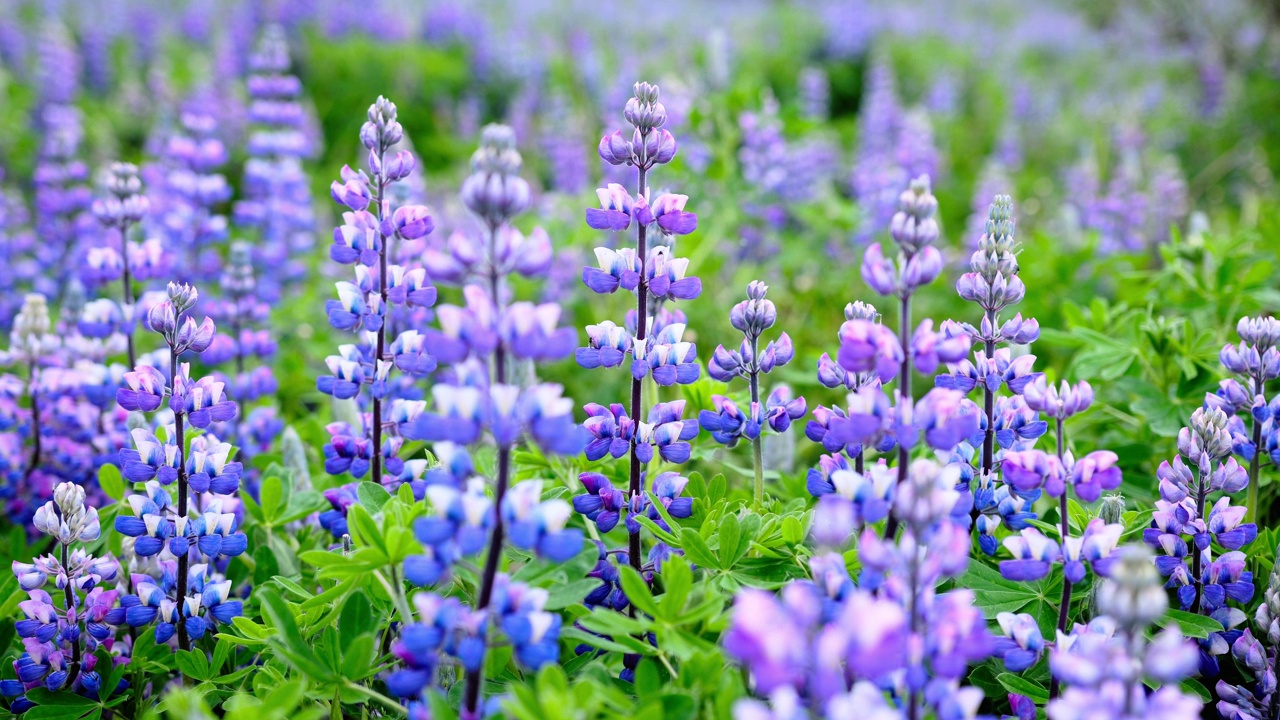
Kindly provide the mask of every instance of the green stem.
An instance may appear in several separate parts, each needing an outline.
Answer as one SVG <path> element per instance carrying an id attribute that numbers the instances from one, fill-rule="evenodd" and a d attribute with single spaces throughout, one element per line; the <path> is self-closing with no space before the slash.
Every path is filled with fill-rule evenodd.
<path id="1" fill-rule="evenodd" d="M 764 490 L 762 458 L 762 439 L 758 437 L 752 441 L 754 473 L 754 506 L 757 511 L 762 511 L 764 503 Z"/>
<path id="2" fill-rule="evenodd" d="M 383 706 L 397 715 L 402 717 L 406 715 L 405 708 L 394 700 L 372 689 L 351 681 L 346 681 L 346 687 L 367 697 L 377 703 Z"/>
<path id="3" fill-rule="evenodd" d="M 393 583 L 387 579 L 380 569 L 374 573 L 375 577 L 382 585 L 392 600 L 397 610 L 406 624 L 413 621 L 413 615 L 402 587 L 400 587 L 398 582 Z"/>

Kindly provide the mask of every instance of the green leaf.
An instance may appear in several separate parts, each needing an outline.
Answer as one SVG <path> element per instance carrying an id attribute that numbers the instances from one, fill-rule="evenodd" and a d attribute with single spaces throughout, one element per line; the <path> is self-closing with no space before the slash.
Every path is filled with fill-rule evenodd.
<path id="1" fill-rule="evenodd" d="M 663 616 L 670 619 L 678 619 L 692 588 L 693 583 L 692 572 L 686 559 L 678 555 L 674 555 L 663 563 L 661 576 L 664 583 L 664 594 L 660 599 L 663 611 Z"/>
<path id="2" fill-rule="evenodd" d="M 353 504 L 348 511 L 348 524 L 350 533 L 354 541 L 363 548 L 372 547 L 380 550 L 385 561 L 387 554 L 387 549 L 385 541 L 379 528 L 366 508 L 359 504 Z"/>
<path id="3" fill-rule="evenodd" d="M 359 681 L 375 673 L 378 669 L 375 664 L 375 641 L 373 632 L 369 632 L 357 636 L 344 646 L 341 662 L 341 672 L 344 677 L 353 681 Z"/>
<path id="4" fill-rule="evenodd" d="M 1193 678 L 1189 678 L 1181 682 L 1181 687 L 1185 690 L 1199 697 L 1206 705 L 1212 701 L 1212 696 L 1209 690 L 1198 680 Z"/>
<path id="5" fill-rule="evenodd" d="M 648 529 L 660 540 L 669 544 L 674 544 L 678 542 L 676 536 L 664 530 L 653 520 L 645 515 L 637 515 L 635 518 L 642 526 Z"/>
<path id="6" fill-rule="evenodd" d="M 783 539 L 788 545 L 795 546 L 800 544 L 804 538 L 803 528 L 801 523 L 797 517 L 793 516 L 787 516 L 783 518 L 781 526 L 781 534 Z"/>
<path id="7" fill-rule="evenodd" d="M 1175 609 L 1171 609 L 1166 612 L 1165 616 L 1156 621 L 1157 626 L 1165 627 L 1172 623 L 1178 626 L 1183 635 L 1200 639 L 1208 638 L 1211 633 L 1220 632 L 1224 629 L 1222 623 L 1209 617 Z"/>
<path id="8" fill-rule="evenodd" d="M 664 688 L 655 662 L 649 659 L 642 659 L 636 667 L 635 678 L 635 689 L 639 697 L 647 697 L 657 694 Z"/>
<path id="9" fill-rule="evenodd" d="M 180 650 L 175 653 L 175 659 L 179 669 L 187 678 L 203 681 L 209 680 L 213 676 L 207 658 L 203 651 L 184 651 Z"/>
<path id="10" fill-rule="evenodd" d="M 644 612 L 653 617 L 659 617 L 658 607 L 648 585 L 638 572 L 628 564 L 619 568 L 620 579 L 623 590 L 633 606 L 638 610 Z"/>
<path id="11" fill-rule="evenodd" d="M 707 494 L 708 506 L 714 506 L 724 499 L 727 493 L 727 482 L 723 474 L 718 474 L 713 477 L 708 486 Z"/>
<path id="12" fill-rule="evenodd" d="M 1007 672 L 997 675 L 996 680 L 1009 692 L 1025 695 L 1038 705 L 1043 705 L 1049 701 L 1049 693 L 1043 685 L 1016 674 Z"/>
<path id="13" fill-rule="evenodd" d="M 259 497 L 259 504 L 262 510 L 265 525 L 275 525 L 282 507 L 284 490 L 282 480 L 279 474 L 273 473 L 268 473 L 262 479 Z"/>
<path id="14" fill-rule="evenodd" d="M 373 482 L 362 482 L 357 484 L 357 495 L 359 502 L 367 508 L 372 515 L 381 511 L 386 504 L 391 499 L 391 495 L 381 484 Z"/>
<path id="15" fill-rule="evenodd" d="M 682 528 L 679 535 L 680 539 L 680 546 L 689 558 L 697 565 L 704 568 L 723 569 L 719 561 L 711 551 L 706 542 L 697 531 L 691 528 Z"/>
<path id="16" fill-rule="evenodd" d="M 337 626 L 341 634 L 342 644 L 344 651 L 352 640 L 365 634 L 373 632 L 376 628 L 378 619 L 375 615 L 368 597 L 363 592 L 357 591 L 349 596 L 343 606 Z"/>
<path id="17" fill-rule="evenodd" d="M 123 501 L 126 490 L 126 485 L 119 468 L 112 464 L 105 464 L 99 469 L 98 478 L 100 486 L 106 495 L 116 501 Z"/>
<path id="18" fill-rule="evenodd" d="M 727 513 L 721 520 L 718 533 L 719 547 L 717 555 L 720 561 L 720 566 L 725 569 L 731 569 L 741 557 L 747 548 L 747 543 L 742 542 L 743 536 L 741 525 L 736 515 Z"/>
<path id="19" fill-rule="evenodd" d="M 974 592 L 976 604 L 983 610 L 987 617 L 992 618 L 1000 612 L 1016 612 L 1039 598 L 1036 588 L 1028 584 L 1009 581 L 983 562 L 973 560 L 965 574 L 959 579 L 957 584 Z"/>

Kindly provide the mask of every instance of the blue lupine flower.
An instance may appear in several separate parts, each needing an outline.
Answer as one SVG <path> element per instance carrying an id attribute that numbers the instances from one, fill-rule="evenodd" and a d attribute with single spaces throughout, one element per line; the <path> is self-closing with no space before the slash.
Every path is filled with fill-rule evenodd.
<path id="1" fill-rule="evenodd" d="M 626 330 L 607 320 L 598 324 L 586 326 L 589 346 L 578 348 L 575 355 L 579 365 L 587 369 L 602 367 L 610 368 L 620 365 L 631 348 L 632 338 Z"/>
<path id="2" fill-rule="evenodd" d="M 640 380 L 651 374 L 656 383 L 663 386 L 694 383 L 698 378 L 701 370 L 696 360 L 696 347 L 694 343 L 680 341 L 686 327 L 682 324 L 672 324 L 650 338 L 632 340 L 633 357 L 631 372 L 634 379 Z"/>
<path id="3" fill-rule="evenodd" d="M 1062 555 L 1058 543 L 1048 538 L 1036 528 L 1025 528 L 1017 535 L 1010 535 L 1004 539 L 1003 543 L 1015 559 L 1000 561 L 1000 574 L 1007 579 L 1018 581 L 1032 581 L 1045 577 L 1049 572 L 1053 564 L 1061 559 Z"/>
<path id="4" fill-rule="evenodd" d="M 572 512 L 569 504 L 562 500 L 541 501 L 542 481 L 525 481 L 510 488 L 504 499 L 502 512 L 511 542 L 517 547 L 533 551 L 539 556 L 554 562 L 564 562 L 575 556 L 582 549 L 583 535 L 579 529 L 565 527 Z"/>

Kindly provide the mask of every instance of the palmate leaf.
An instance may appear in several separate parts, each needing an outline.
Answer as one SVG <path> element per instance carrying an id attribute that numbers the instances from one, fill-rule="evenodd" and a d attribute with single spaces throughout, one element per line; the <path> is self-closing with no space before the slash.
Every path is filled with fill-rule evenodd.
<path id="1" fill-rule="evenodd" d="M 973 590 L 975 597 L 975 602 L 989 619 L 993 619 L 1000 612 L 1020 612 L 1031 603 L 1040 600 L 1041 596 L 1034 584 L 1014 582 L 1006 579 L 997 571 L 981 561 L 971 561 L 965 574 L 958 579 L 957 586 Z"/>
<path id="2" fill-rule="evenodd" d="M 1049 700 L 1049 692 L 1044 686 L 1037 682 L 1015 674 L 1006 672 L 997 675 L 996 680 L 1008 691 L 1026 696 L 1041 706 Z"/>
<path id="3" fill-rule="evenodd" d="M 1222 623 L 1209 617 L 1176 609 L 1169 609 L 1163 617 L 1156 621 L 1156 625 L 1161 627 L 1176 626 L 1184 636 L 1201 639 L 1208 638 L 1213 632 L 1220 632 L 1224 629 Z"/>

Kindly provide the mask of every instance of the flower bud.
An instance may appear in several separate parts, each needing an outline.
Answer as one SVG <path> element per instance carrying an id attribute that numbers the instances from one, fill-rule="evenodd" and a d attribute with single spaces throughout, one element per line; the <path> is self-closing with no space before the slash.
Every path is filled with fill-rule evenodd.
<path id="1" fill-rule="evenodd" d="M 846 321 L 858 319 L 874 321 L 878 315 L 876 308 L 870 304 L 858 301 L 845 305 L 844 314 Z"/>
<path id="2" fill-rule="evenodd" d="M 434 228 L 434 223 L 427 207 L 420 205 L 409 205 L 400 207 L 393 213 L 393 224 L 396 231 L 403 238 L 412 240 L 427 236 Z"/>
<path id="3" fill-rule="evenodd" d="M 1168 600 L 1149 550 L 1143 546 L 1126 546 L 1115 551 L 1118 557 L 1108 579 L 1103 582 L 1098 592 L 1097 605 L 1100 612 L 1111 617 L 1124 628 L 1139 630 L 1150 625 L 1163 616 L 1168 606 Z"/>
<path id="4" fill-rule="evenodd" d="M 193 307 L 197 300 L 199 295 L 198 290 L 193 286 L 185 283 L 169 282 L 166 289 L 169 300 L 174 306 L 177 313 L 182 313 Z"/>
<path id="5" fill-rule="evenodd" d="M 890 233 L 894 240 L 911 256 L 937 240 L 939 232 L 934 215 L 937 209 L 937 201 L 930 191 L 930 184 L 928 175 L 923 175 L 913 181 L 908 189 L 899 196 L 899 208 L 890 222 Z"/>
<path id="6" fill-rule="evenodd" d="M 177 314 L 173 304 L 168 299 L 151 305 L 148 309 L 146 321 L 147 327 L 153 331 L 167 337 L 175 331 L 177 323 Z"/>
<path id="7" fill-rule="evenodd" d="M 616 131 L 603 136 L 598 147 L 598 154 L 605 161 L 612 165 L 617 166 L 631 163 L 632 159 L 631 145 L 623 136 L 621 131 Z"/>

